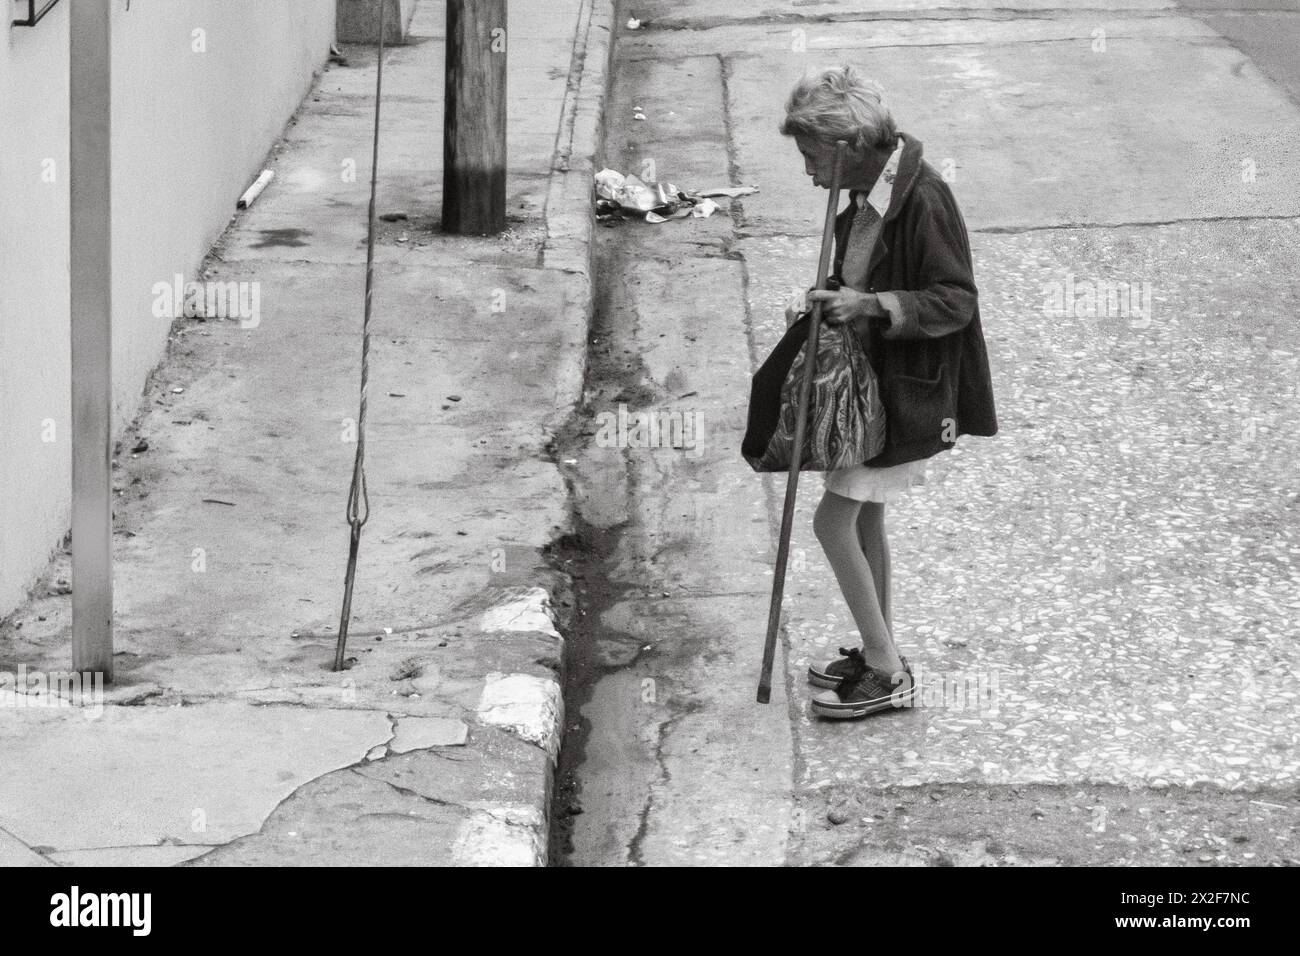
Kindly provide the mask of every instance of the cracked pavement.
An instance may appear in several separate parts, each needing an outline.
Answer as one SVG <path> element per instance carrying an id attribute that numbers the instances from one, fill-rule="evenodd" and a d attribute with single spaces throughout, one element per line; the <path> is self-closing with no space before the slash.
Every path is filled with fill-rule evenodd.
<path id="1" fill-rule="evenodd" d="M 609 35 L 609 9 L 591 0 L 574 0 L 512 9 L 507 233 L 480 240 L 440 233 L 442 92 L 444 4 L 421 0 L 409 43 L 388 49 L 378 212 L 396 214 L 377 235 L 367 476 L 371 507 L 361 546 L 346 671 L 331 671 L 348 540 L 345 506 L 353 459 L 376 55 L 371 47 L 346 46 L 346 65 L 329 65 L 270 157 L 275 183 L 218 241 L 198 278 L 260 285 L 262 313 L 256 325 L 200 318 L 181 320 L 114 461 L 115 679 L 98 714 L 68 706 L 34 677 L 69 666 L 69 555 L 61 549 L 27 603 L 0 622 L 0 672 L 27 676 L 0 689 L 0 865 L 543 865 L 546 857 L 550 791 L 562 720 L 563 639 L 555 625 L 567 588 L 545 551 L 568 522 L 566 490 L 547 443 L 577 397 L 587 310 L 590 166 Z"/>

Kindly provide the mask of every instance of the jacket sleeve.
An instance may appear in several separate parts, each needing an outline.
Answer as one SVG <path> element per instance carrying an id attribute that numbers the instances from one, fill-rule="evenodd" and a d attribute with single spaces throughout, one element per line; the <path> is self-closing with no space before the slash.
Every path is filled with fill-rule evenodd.
<path id="1" fill-rule="evenodd" d="M 894 289 L 882 295 L 882 303 L 889 313 L 890 325 L 882 331 L 886 339 L 923 339 L 940 337 L 962 329 L 975 316 L 977 294 L 964 222 L 950 194 L 936 190 L 926 190 L 911 197 L 919 206 L 903 225 L 908 230 L 898 237 L 903 246 L 894 253 L 911 256 L 915 264 L 912 271 L 917 277 L 917 288 L 912 290 Z"/>

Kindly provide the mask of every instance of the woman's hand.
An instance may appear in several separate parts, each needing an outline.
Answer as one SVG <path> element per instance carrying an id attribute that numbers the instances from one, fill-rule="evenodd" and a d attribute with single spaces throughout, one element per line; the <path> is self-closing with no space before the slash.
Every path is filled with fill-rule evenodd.
<path id="1" fill-rule="evenodd" d="M 828 324 L 837 325 L 847 321 L 865 320 L 875 317 L 888 315 L 887 310 L 881 305 L 877 296 L 873 293 L 863 293 L 846 286 L 836 290 L 815 290 L 807 294 L 809 303 L 822 302 L 822 317 Z"/>

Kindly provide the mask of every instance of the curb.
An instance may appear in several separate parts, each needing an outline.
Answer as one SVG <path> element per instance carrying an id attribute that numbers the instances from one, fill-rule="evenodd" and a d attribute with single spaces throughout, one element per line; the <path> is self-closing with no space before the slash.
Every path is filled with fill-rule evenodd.
<path id="1" fill-rule="evenodd" d="M 557 374 L 554 431 L 558 431 L 580 402 L 586 371 L 586 342 L 594 311 L 591 259 L 595 225 L 592 197 L 596 158 L 603 140 L 605 103 L 612 63 L 615 0 L 584 0 L 575 29 L 573 58 L 547 191 L 541 267 L 562 272 L 572 279 L 566 302 L 579 321 Z M 557 629 L 551 591 L 538 585 L 487 610 L 480 627 L 484 631 L 523 631 L 550 636 L 559 644 L 560 671 L 546 678 L 517 674 L 488 673 L 478 708 L 478 723 L 501 728 L 542 748 L 548 757 L 540 807 L 497 808 L 468 822 L 452 854 L 458 865 L 548 866 L 552 800 L 559 752 L 564 737 L 563 653 L 564 637 Z"/>
<path id="2" fill-rule="evenodd" d="M 613 56 L 614 0 L 584 0 L 575 36 L 573 62 L 547 194 L 545 217 L 546 237 L 542 252 L 542 267 L 561 271 L 573 276 L 572 304 L 581 318 L 580 328 L 575 329 L 576 354 L 559 371 L 556 398 L 557 426 L 567 419 L 581 399 L 586 369 L 586 343 L 594 306 L 594 291 L 591 276 L 591 254 L 595 225 L 592 196 L 597 157 L 604 136 L 604 110 Z"/>
<path id="3" fill-rule="evenodd" d="M 475 805 L 471 816 L 462 824 L 451 850 L 451 865 L 479 867 L 546 867 L 549 861 L 550 813 L 558 755 L 565 723 L 563 689 L 560 676 L 494 671 L 485 674 L 476 707 L 475 722 L 482 727 L 494 728 L 533 745 L 545 754 L 544 767 L 524 800 L 502 803 L 491 801 Z M 550 594 L 545 587 L 535 586 L 510 590 L 481 613 L 478 630 L 483 634 L 508 634 L 524 639 L 533 637 L 554 643 L 556 660 L 563 661 L 564 639 L 558 630 Z"/>

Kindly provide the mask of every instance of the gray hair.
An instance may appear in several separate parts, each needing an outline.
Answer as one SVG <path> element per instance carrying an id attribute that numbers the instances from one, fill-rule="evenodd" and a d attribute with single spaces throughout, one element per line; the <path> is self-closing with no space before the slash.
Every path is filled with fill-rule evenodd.
<path id="1" fill-rule="evenodd" d="M 789 136 L 798 135 L 830 143 L 843 139 L 853 148 L 861 151 L 896 146 L 897 130 L 889 108 L 884 104 L 882 87 L 850 66 L 827 68 L 819 73 L 806 75 L 796 83 L 786 103 L 786 115 L 780 126 L 780 133 Z"/>

